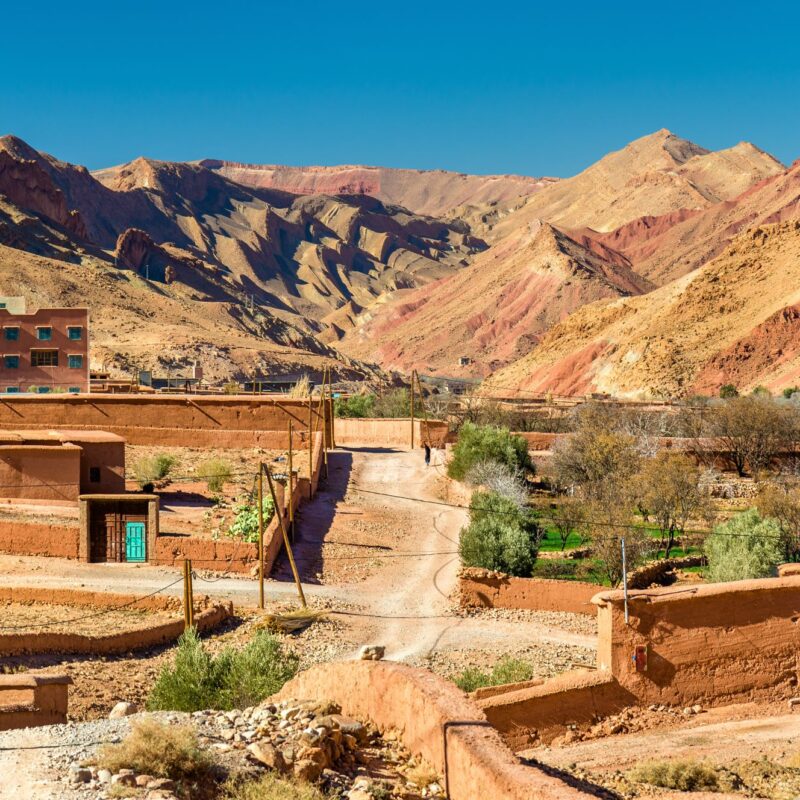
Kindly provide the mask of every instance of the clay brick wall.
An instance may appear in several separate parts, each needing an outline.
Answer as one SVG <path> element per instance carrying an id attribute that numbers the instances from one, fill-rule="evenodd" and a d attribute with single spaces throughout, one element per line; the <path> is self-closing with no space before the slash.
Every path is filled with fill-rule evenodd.
<path id="1" fill-rule="evenodd" d="M 597 607 L 590 602 L 601 587 L 590 583 L 532 578 L 519 578 L 481 569 L 470 568 L 462 570 L 459 576 L 460 605 L 465 608 L 475 607 L 519 609 L 549 611 L 562 611 L 595 616 Z"/>
<path id="2" fill-rule="evenodd" d="M 70 504 L 76 502 L 81 489 L 80 482 L 81 448 L 73 445 L 21 445 L 0 445 L 0 497 L 9 499 L 36 500 L 58 504 Z"/>
<path id="3" fill-rule="evenodd" d="M 79 557 L 80 530 L 76 520 L 74 524 L 59 524 L 37 523 L 9 520 L 1 520 L 0 525 L 0 552 L 23 555 L 48 556 L 75 559 Z"/>
<path id="4" fill-rule="evenodd" d="M 448 797 L 452 800 L 574 800 L 594 796 L 532 766 L 523 765 L 505 746 L 497 732 L 491 728 L 481 710 L 451 683 L 429 672 L 397 663 L 356 661 L 352 662 L 322 664 L 305 671 L 284 686 L 278 696 L 286 699 L 332 701 L 340 705 L 344 713 L 363 720 L 369 720 L 381 730 L 393 729 L 399 731 L 404 744 L 410 751 L 423 757 L 444 779 Z"/>
<path id="5" fill-rule="evenodd" d="M 375 446 L 409 448 L 411 437 L 411 418 L 335 418 L 335 435 L 337 444 L 341 446 Z M 446 422 L 435 420 L 426 420 L 414 419 L 414 435 L 415 447 L 421 448 L 425 439 L 429 439 L 434 446 L 443 447 L 448 433 L 448 426 Z"/>
<path id="6" fill-rule="evenodd" d="M 282 448 L 288 445 L 288 421 L 293 420 L 296 435 L 307 429 L 309 417 L 308 401 L 260 396 L 241 396 L 167 395 L 163 396 L 106 394 L 100 395 L 7 395 L 0 406 L 0 429 L 36 429 L 103 430 L 123 436 L 129 444 L 142 445 L 240 448 L 251 447 Z M 332 432 L 330 414 L 333 406 L 329 402 L 328 431 Z M 322 421 L 317 419 L 315 424 L 319 430 Z"/>

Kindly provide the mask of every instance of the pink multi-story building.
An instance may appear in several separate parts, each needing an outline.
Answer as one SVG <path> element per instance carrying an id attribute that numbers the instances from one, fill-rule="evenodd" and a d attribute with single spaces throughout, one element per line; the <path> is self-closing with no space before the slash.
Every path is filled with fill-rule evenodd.
<path id="1" fill-rule="evenodd" d="M 89 359 L 88 354 L 89 316 L 87 308 L 56 308 L 40 309 L 34 312 L 26 312 L 24 298 L 0 297 L 0 393 L 65 391 L 75 393 L 89 392 Z"/>

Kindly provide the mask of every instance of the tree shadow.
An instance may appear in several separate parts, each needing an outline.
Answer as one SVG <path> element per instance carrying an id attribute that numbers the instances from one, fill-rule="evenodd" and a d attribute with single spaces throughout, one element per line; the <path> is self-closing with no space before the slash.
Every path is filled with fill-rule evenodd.
<path id="1" fill-rule="evenodd" d="M 316 496 L 301 506 L 295 518 L 295 529 L 292 549 L 295 561 L 303 583 L 320 584 L 317 574 L 322 570 L 322 546 L 335 518 L 337 505 L 346 495 L 353 464 L 353 457 L 349 450 L 335 450 L 328 453 L 328 476 L 321 481 Z M 274 566 L 271 577 L 278 581 L 292 581 L 293 577 L 287 554 L 283 549 Z"/>

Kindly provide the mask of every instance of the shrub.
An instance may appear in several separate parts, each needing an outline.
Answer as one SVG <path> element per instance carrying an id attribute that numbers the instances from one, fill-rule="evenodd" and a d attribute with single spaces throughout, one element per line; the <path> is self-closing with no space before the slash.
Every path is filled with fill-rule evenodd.
<path id="1" fill-rule="evenodd" d="M 178 460 L 172 455 L 162 453 L 154 456 L 144 457 L 135 462 L 132 469 L 136 481 L 140 487 L 162 480 L 168 475 Z"/>
<path id="2" fill-rule="evenodd" d="M 782 536 L 780 526 L 777 521 L 770 519 L 762 519 L 756 509 L 750 509 L 715 527 L 713 533 L 706 539 L 705 548 L 708 564 L 708 579 L 713 582 L 723 582 L 766 577 L 774 573 L 776 567 L 782 560 Z"/>
<path id="3" fill-rule="evenodd" d="M 272 773 L 267 773 L 254 780 L 231 780 L 225 785 L 222 800 L 324 800 L 324 795 L 313 785 L 278 776 Z"/>
<path id="4" fill-rule="evenodd" d="M 361 394 L 345 398 L 337 398 L 334 402 L 334 413 L 336 417 L 347 418 L 365 418 L 375 416 L 375 410 L 376 396 L 373 394 Z"/>
<path id="5" fill-rule="evenodd" d="M 257 502 L 251 502 L 242 504 L 236 507 L 236 516 L 228 531 L 228 535 L 232 537 L 239 537 L 246 542 L 253 543 L 258 541 L 258 532 L 259 526 Z M 274 505 L 271 496 L 264 496 L 262 503 L 262 510 L 265 527 L 274 515 Z"/>
<path id="6" fill-rule="evenodd" d="M 200 748 L 195 732 L 190 725 L 165 724 L 154 719 L 144 718 L 133 722 L 131 730 L 120 743 L 103 745 L 98 754 L 98 767 L 116 773 L 121 769 L 132 769 L 137 773 L 175 780 L 198 780 L 206 778 L 215 766 L 209 754 Z"/>
<path id="7" fill-rule="evenodd" d="M 467 668 L 454 678 L 454 682 L 462 691 L 471 692 L 479 688 L 526 681 L 534 678 L 534 671 L 532 665 L 522 660 L 506 657 L 501 660 L 488 672 L 475 668 Z"/>
<path id="8" fill-rule="evenodd" d="M 532 470 L 533 466 L 529 456 L 527 443 L 524 438 L 511 434 L 507 429 L 490 426 L 481 426 L 467 422 L 462 427 L 459 433 L 458 441 L 454 447 L 451 460 L 448 465 L 448 475 L 457 480 L 463 480 L 471 468 L 480 462 L 493 461 L 503 464 L 513 471 L 522 470 Z"/>
<path id="9" fill-rule="evenodd" d="M 782 396 L 786 399 L 791 399 L 796 393 L 800 392 L 800 387 L 796 386 L 789 387 L 785 387 L 782 392 Z"/>
<path id="10" fill-rule="evenodd" d="M 193 711 L 210 708 L 222 710 L 252 706 L 278 691 L 297 671 L 298 659 L 294 654 L 284 652 L 278 639 L 263 631 L 257 632 L 254 638 L 241 650 L 226 648 L 216 657 L 207 652 L 195 630 L 187 630 L 180 639 L 173 664 L 164 666 L 148 698 L 147 707 L 151 710 Z"/>
<path id="11" fill-rule="evenodd" d="M 531 512 L 521 509 L 512 501 L 495 492 L 478 492 L 473 495 L 471 507 L 471 521 L 461 532 L 459 549 L 463 565 L 499 571 L 519 577 L 530 577 L 534 568 L 543 531 Z"/>
<path id="12" fill-rule="evenodd" d="M 467 472 L 465 476 L 466 483 L 476 486 L 483 486 L 514 502 L 518 507 L 523 508 L 528 502 L 528 492 L 521 470 L 512 468 L 503 463 L 495 461 L 481 461 L 474 464 Z"/>
<path id="13" fill-rule="evenodd" d="M 212 458 L 200 464 L 197 470 L 197 477 L 206 481 L 209 491 L 219 493 L 223 490 L 225 483 L 230 481 L 232 477 L 232 468 L 229 462 L 218 458 Z"/>
<path id="14" fill-rule="evenodd" d="M 312 386 L 308 374 L 304 374 L 292 387 L 288 393 L 288 397 L 295 399 L 299 399 L 310 398 L 312 391 Z"/>
<path id="15" fill-rule="evenodd" d="M 682 791 L 716 791 L 719 787 L 717 772 L 709 765 L 692 761 L 664 761 L 649 762 L 638 767 L 631 772 L 631 777 L 635 782 L 648 784 L 659 787 Z"/>
<path id="16" fill-rule="evenodd" d="M 234 381 L 227 381 L 223 386 L 223 393 L 227 395 L 234 395 L 242 393 L 242 390 L 240 384 Z"/>
<path id="17" fill-rule="evenodd" d="M 720 387 L 719 394 L 720 398 L 724 399 L 728 399 L 738 397 L 739 393 L 737 387 L 734 385 L 729 383 L 724 385 Z"/>

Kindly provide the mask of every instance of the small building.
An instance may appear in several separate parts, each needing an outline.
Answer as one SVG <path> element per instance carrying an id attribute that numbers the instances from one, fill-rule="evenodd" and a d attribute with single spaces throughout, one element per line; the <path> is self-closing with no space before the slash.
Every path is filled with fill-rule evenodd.
<path id="1" fill-rule="evenodd" d="M 200 388 L 203 382 L 203 367 L 195 363 L 192 367 L 190 375 L 182 375 L 170 372 L 165 376 L 154 375 L 151 370 L 141 370 L 138 375 L 138 381 L 139 387 L 145 387 L 155 391 L 172 392 L 176 391 L 190 393 Z"/>
<path id="2" fill-rule="evenodd" d="M 80 521 L 79 559 L 89 562 L 116 562 L 143 563 L 153 558 L 155 551 L 155 543 L 159 530 L 159 495 L 140 493 L 82 494 L 79 499 Z"/>
<path id="3" fill-rule="evenodd" d="M 0 497 L 8 501 L 38 502 L 50 504 L 71 504 L 77 502 L 81 494 L 125 491 L 125 439 L 115 434 L 99 431 L 45 430 L 0 430 Z"/>
<path id="4" fill-rule="evenodd" d="M 57 391 L 77 393 L 88 392 L 90 388 L 88 347 L 89 335 L 89 314 L 87 308 L 44 308 L 30 313 L 26 311 L 24 297 L 0 297 L 0 393 L 38 392 L 43 393 Z"/>

